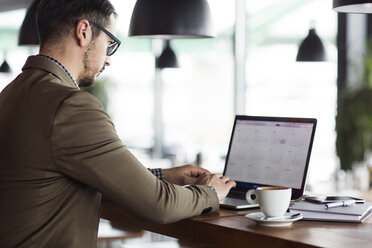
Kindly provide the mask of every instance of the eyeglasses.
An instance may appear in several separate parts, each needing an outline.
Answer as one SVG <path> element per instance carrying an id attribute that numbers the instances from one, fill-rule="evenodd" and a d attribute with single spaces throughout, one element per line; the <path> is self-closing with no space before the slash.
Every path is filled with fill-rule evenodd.
<path id="1" fill-rule="evenodd" d="M 107 48 L 107 53 L 106 51 L 107 56 L 110 56 L 114 54 L 120 45 L 121 43 L 119 39 L 118 39 L 106 29 L 104 27 L 97 23 L 90 21 L 88 22 L 93 25 L 100 29 L 112 39 L 114 40 L 114 42 L 110 44 Z"/>

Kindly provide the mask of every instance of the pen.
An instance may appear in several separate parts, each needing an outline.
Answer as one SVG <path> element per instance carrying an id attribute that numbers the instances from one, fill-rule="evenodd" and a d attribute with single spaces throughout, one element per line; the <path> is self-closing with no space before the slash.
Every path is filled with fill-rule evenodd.
<path id="1" fill-rule="evenodd" d="M 325 208 L 330 208 L 341 207 L 350 206 L 356 203 L 356 201 L 354 200 L 344 200 L 346 201 L 341 201 L 329 203 L 325 204 Z"/>

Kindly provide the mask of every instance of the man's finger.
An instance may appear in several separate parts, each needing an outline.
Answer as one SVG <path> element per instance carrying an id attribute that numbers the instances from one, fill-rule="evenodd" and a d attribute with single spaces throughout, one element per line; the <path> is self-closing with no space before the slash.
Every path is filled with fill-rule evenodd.
<path id="1" fill-rule="evenodd" d="M 201 175 L 206 175 L 211 173 L 207 170 L 202 168 L 196 167 L 194 169 L 193 167 L 192 173 L 198 175 L 198 176 Z"/>
<path id="2" fill-rule="evenodd" d="M 229 181 L 231 179 L 229 177 L 225 176 L 221 176 L 220 179 L 225 182 Z"/>
<path id="3" fill-rule="evenodd" d="M 230 180 L 226 181 L 226 183 L 227 185 L 232 187 L 236 187 L 236 182 L 232 180 Z"/>

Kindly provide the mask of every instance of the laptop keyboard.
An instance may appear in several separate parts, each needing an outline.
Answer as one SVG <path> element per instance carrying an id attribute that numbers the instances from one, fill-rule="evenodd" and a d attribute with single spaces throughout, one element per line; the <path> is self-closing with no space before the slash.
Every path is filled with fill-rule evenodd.
<path id="1" fill-rule="evenodd" d="M 244 190 L 232 189 L 227 196 L 229 198 L 234 198 L 246 201 L 245 199 L 246 193 L 246 189 Z"/>
<path id="2" fill-rule="evenodd" d="M 241 199 L 233 198 L 226 197 L 221 203 L 231 205 L 246 205 L 248 204 L 246 200 Z"/>

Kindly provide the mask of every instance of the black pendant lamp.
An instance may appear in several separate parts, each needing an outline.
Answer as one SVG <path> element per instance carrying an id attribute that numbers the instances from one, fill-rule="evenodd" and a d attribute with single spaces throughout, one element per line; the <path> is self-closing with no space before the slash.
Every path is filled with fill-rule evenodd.
<path id="1" fill-rule="evenodd" d="M 158 38 L 162 39 L 185 38 L 209 38 L 214 37 L 214 33 L 212 29 L 212 24 L 209 4 L 208 4 L 207 0 L 137 0 L 132 15 L 128 35 L 146 38 Z"/>
<path id="2" fill-rule="evenodd" d="M 10 73 L 12 72 L 10 67 L 5 58 L 4 61 L 0 67 L 0 73 Z"/>
<path id="3" fill-rule="evenodd" d="M 309 33 L 308 35 L 302 42 L 299 48 L 299 50 L 297 56 L 296 61 L 308 62 L 325 61 L 326 61 L 326 54 L 324 46 L 321 40 L 318 35 L 317 35 L 314 27 L 309 28 Z"/>
<path id="4" fill-rule="evenodd" d="M 18 39 L 18 45 L 39 45 L 39 39 L 36 22 L 36 18 L 37 8 L 40 1 L 41 0 L 34 0 L 30 7 L 28 9 L 26 13 L 26 15 L 21 26 Z"/>
<path id="5" fill-rule="evenodd" d="M 369 14 L 367 13 L 372 13 L 372 0 L 333 0 L 333 9 L 338 12 L 353 13 L 364 13 Z"/>
<path id="6" fill-rule="evenodd" d="M 161 68 L 159 69 L 168 68 L 178 68 L 179 66 L 179 64 L 176 55 L 170 45 L 170 41 L 168 40 L 166 40 L 166 44 L 164 49 L 160 56 L 156 59 L 156 68 Z"/>

